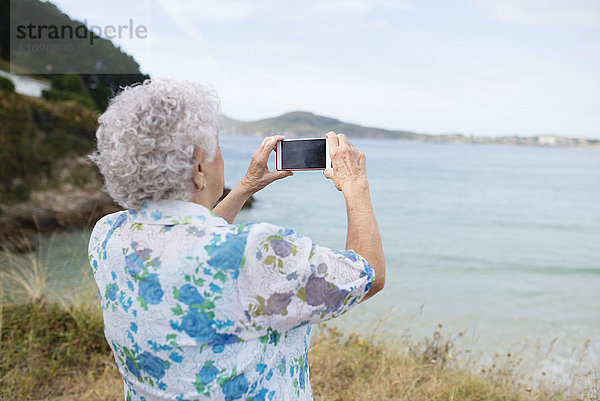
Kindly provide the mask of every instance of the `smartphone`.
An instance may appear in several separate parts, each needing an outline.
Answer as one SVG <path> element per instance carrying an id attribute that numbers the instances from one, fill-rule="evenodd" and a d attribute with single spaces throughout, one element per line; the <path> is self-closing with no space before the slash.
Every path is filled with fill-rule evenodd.
<path id="1" fill-rule="evenodd" d="M 276 151 L 276 170 L 323 170 L 327 167 L 331 166 L 328 144 L 326 138 L 294 138 L 287 139 L 277 142 Z"/>

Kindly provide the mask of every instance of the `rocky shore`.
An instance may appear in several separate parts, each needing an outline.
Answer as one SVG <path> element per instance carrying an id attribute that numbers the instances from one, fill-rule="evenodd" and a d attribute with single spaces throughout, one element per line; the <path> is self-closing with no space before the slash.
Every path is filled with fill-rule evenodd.
<path id="1" fill-rule="evenodd" d="M 93 226 L 102 216 L 122 209 L 119 205 L 115 204 L 107 194 L 99 190 L 78 188 L 68 185 L 58 190 L 53 190 L 33 192 L 29 200 L 8 206 L 3 206 L 0 210 L 0 239 L 16 251 L 25 251 L 36 247 L 38 233 L 46 233 L 57 231 L 82 230 Z"/>
<path id="2" fill-rule="evenodd" d="M 80 188 L 70 185 L 66 185 L 57 190 L 39 191 L 32 193 L 29 200 L 8 206 L 0 205 L 0 243 L 18 252 L 22 252 L 35 249 L 37 244 L 38 234 L 43 233 L 89 229 L 104 215 L 123 209 L 111 199 L 109 195 L 98 189 Z M 244 208 L 250 207 L 254 201 L 253 196 L 245 203 Z M 229 193 L 230 188 L 224 188 L 223 196 L 219 201 Z"/>

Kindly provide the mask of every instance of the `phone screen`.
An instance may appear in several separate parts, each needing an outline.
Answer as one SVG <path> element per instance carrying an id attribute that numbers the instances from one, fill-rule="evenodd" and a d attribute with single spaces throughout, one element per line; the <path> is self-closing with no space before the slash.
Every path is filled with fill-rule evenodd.
<path id="1" fill-rule="evenodd" d="M 326 139 L 310 139 L 308 140 L 302 140 L 282 141 L 281 146 L 282 153 L 281 157 L 282 169 L 324 169 L 326 166 Z"/>

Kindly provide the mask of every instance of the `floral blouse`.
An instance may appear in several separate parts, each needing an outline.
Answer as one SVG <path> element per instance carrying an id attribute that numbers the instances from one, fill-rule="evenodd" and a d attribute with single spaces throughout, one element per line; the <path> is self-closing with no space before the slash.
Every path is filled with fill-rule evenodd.
<path id="1" fill-rule="evenodd" d="M 93 228 L 89 245 L 89 259 L 99 291 L 105 326 L 105 334 L 123 378 L 126 400 L 312 400 L 307 359 L 312 324 L 334 318 L 356 305 L 364 297 L 374 280 L 374 271 L 366 260 L 352 250 L 336 251 L 314 244 L 310 239 L 291 230 L 268 223 L 230 224 L 202 205 L 181 201 L 148 202 L 138 211 L 128 210 L 104 216 Z"/>

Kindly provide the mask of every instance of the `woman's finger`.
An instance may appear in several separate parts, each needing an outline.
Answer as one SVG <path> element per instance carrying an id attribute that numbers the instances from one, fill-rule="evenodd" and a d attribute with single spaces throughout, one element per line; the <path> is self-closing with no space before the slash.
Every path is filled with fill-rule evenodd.
<path id="1" fill-rule="evenodd" d="M 269 173 L 269 181 L 271 182 L 288 177 L 293 175 L 293 172 L 291 171 L 274 171 Z"/>
<path id="2" fill-rule="evenodd" d="M 258 151 L 257 160 L 262 164 L 267 164 L 270 153 L 274 150 L 277 142 L 284 139 L 284 136 L 280 135 L 275 136 L 267 137 L 263 140 L 263 144 L 261 146 Z"/>
<path id="3" fill-rule="evenodd" d="M 330 154 L 331 157 L 336 152 L 339 145 L 337 135 L 332 131 L 331 131 L 326 134 L 326 138 L 328 142 Z"/>
<path id="4" fill-rule="evenodd" d="M 341 133 L 337 135 L 340 147 L 346 147 L 347 145 L 347 141 L 346 136 L 342 133 Z"/>
<path id="5" fill-rule="evenodd" d="M 266 144 L 270 140 L 271 136 L 267 136 L 269 137 L 265 137 L 261 143 L 260 148 L 259 146 L 259 150 L 262 149 L 264 149 Z"/>

